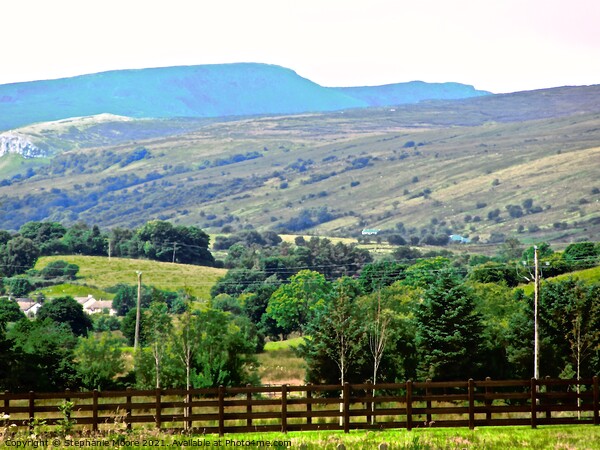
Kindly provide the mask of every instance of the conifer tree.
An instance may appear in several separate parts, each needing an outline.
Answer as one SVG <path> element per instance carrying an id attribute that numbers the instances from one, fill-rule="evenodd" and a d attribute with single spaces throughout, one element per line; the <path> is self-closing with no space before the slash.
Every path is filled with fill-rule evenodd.
<path id="1" fill-rule="evenodd" d="M 476 312 L 473 294 L 449 271 L 444 270 L 438 273 L 436 281 L 425 291 L 423 301 L 416 310 L 417 332 L 417 343 L 421 356 L 421 375 L 425 378 L 430 378 L 438 380 L 464 380 L 470 377 L 475 377 L 479 372 L 479 356 L 481 352 L 481 336 L 483 329 L 481 316 Z"/>

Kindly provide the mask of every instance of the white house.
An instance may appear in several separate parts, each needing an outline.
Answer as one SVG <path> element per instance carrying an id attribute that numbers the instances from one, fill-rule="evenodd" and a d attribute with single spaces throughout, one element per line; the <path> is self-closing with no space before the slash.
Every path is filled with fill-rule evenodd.
<path id="1" fill-rule="evenodd" d="M 380 230 L 378 229 L 363 229 L 362 231 L 362 235 L 376 235 L 378 234 Z"/>
<path id="2" fill-rule="evenodd" d="M 116 311 L 112 307 L 112 301 L 100 300 L 96 300 L 91 294 L 86 297 L 75 297 L 75 299 L 78 303 L 82 305 L 83 309 L 86 313 L 91 314 L 101 313 L 105 310 L 108 310 L 110 315 L 116 315 Z"/>
<path id="3" fill-rule="evenodd" d="M 42 305 L 34 300 L 26 298 L 20 298 L 15 300 L 19 306 L 19 307 L 24 314 L 28 317 L 35 317 L 39 309 Z"/>

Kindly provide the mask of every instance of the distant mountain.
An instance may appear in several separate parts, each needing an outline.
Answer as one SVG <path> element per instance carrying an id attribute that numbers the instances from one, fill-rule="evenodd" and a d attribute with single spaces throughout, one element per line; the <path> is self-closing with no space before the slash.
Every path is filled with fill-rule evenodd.
<path id="1" fill-rule="evenodd" d="M 251 63 L 188 66 L 132 70 L 121 70 L 61 79 L 0 85 L 0 131 L 12 129 L 34 123 L 106 113 L 137 118 L 217 117 L 333 111 L 344 109 L 417 102 L 423 99 L 464 98 L 487 94 L 472 87 L 455 83 L 433 84 L 418 82 L 376 87 L 342 88 L 327 88 L 301 77 L 291 70 L 280 66 Z"/>
<path id="2" fill-rule="evenodd" d="M 378 86 L 335 88 L 338 92 L 343 93 L 356 99 L 364 101 L 370 106 L 390 106 L 404 104 L 412 104 L 420 102 L 424 100 L 451 100 L 468 98 L 492 94 L 487 91 L 477 90 L 472 86 L 463 84 L 450 82 L 446 83 L 427 83 L 420 81 L 413 81 L 406 83 L 401 83 Z"/>

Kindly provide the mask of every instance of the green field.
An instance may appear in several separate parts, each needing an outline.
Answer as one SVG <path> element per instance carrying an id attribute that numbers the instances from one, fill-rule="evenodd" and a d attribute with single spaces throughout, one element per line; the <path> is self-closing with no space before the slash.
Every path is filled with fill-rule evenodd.
<path id="1" fill-rule="evenodd" d="M 546 279 L 549 281 L 560 280 L 564 280 L 569 278 L 573 278 L 591 284 L 600 282 L 600 266 L 573 272 Z M 527 295 L 531 295 L 534 291 L 534 287 L 533 283 L 521 286 Z M 543 278 L 542 281 L 546 281 Z"/>
<path id="2" fill-rule="evenodd" d="M 22 449 L 29 438 L 29 448 L 33 447 L 33 442 L 47 441 L 53 448 L 90 447 L 95 443 L 108 442 L 108 447 L 113 447 L 112 442 L 121 439 L 122 444 L 117 447 L 125 449 L 146 449 L 159 447 L 180 448 L 262 448 L 324 450 L 339 450 L 342 443 L 347 450 L 374 450 L 386 448 L 390 450 L 431 450 L 448 449 L 514 450 L 529 449 L 535 450 L 550 449 L 587 450 L 600 449 L 600 427 L 581 426 L 550 426 L 533 429 L 525 427 L 501 427 L 479 428 L 473 430 L 453 428 L 433 428 L 406 430 L 374 431 L 352 431 L 347 434 L 335 431 L 275 433 L 257 433 L 229 434 L 222 437 L 208 434 L 196 435 L 180 435 L 168 433 L 157 433 L 151 430 L 142 433 L 114 434 L 81 437 L 77 436 L 58 437 L 32 436 L 27 435 L 7 436 L 0 439 L 0 448 L 16 448 L 19 442 Z"/>
<path id="3" fill-rule="evenodd" d="M 591 426 L 549 426 L 535 429 L 524 427 L 499 427 L 481 428 L 473 430 L 452 428 L 425 429 L 382 431 L 351 431 L 348 435 L 341 432 L 292 432 L 287 434 L 275 433 L 232 435 L 221 438 L 222 443 L 227 439 L 241 441 L 252 440 L 291 441 L 291 448 L 300 449 L 303 444 L 307 450 L 337 450 L 339 444 L 344 444 L 347 450 L 378 449 L 380 444 L 387 443 L 390 450 L 405 449 L 423 450 L 456 449 L 517 450 L 526 449 L 600 449 L 600 428 Z"/>
<path id="4" fill-rule="evenodd" d="M 278 384 L 303 385 L 305 381 L 305 361 L 301 358 L 297 356 L 294 349 L 305 339 L 302 337 L 297 337 L 282 341 L 275 341 L 267 342 L 264 349 L 264 352 L 257 355 L 258 360 L 260 364 L 258 371 L 259 376 L 263 385 Z"/>
<path id="5" fill-rule="evenodd" d="M 225 274 L 227 270 L 209 267 L 168 263 L 145 260 L 70 255 L 62 256 L 40 257 L 34 269 L 40 270 L 52 261 L 62 260 L 80 266 L 77 283 L 72 285 L 53 287 L 42 290 L 48 296 L 57 295 L 100 295 L 99 292 L 121 283 L 133 285 L 137 285 L 137 278 L 136 271 L 141 271 L 143 284 L 166 290 L 175 291 L 188 289 L 192 295 L 201 300 L 208 300 L 210 296 L 210 289 L 217 279 Z M 111 298 L 108 293 L 102 298 Z"/>

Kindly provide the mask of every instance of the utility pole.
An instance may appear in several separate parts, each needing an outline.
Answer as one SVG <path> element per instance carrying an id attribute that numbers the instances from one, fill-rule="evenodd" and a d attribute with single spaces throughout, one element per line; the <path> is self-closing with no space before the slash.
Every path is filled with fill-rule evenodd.
<path id="1" fill-rule="evenodd" d="M 534 315 L 534 377 L 537 381 L 539 378 L 539 363 L 540 359 L 539 350 L 538 317 L 539 289 L 539 269 L 538 250 L 537 246 L 534 246 Z"/>
<path id="2" fill-rule="evenodd" d="M 134 346 L 134 350 L 137 350 L 139 343 L 140 322 L 141 314 L 141 293 L 142 275 L 142 271 L 136 271 L 138 282 L 137 301 L 136 322 L 135 331 Z"/>
<path id="3" fill-rule="evenodd" d="M 173 244 L 173 253 L 172 262 L 175 263 L 176 246 L 177 244 L 175 241 Z"/>

